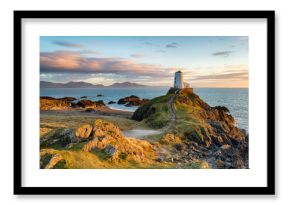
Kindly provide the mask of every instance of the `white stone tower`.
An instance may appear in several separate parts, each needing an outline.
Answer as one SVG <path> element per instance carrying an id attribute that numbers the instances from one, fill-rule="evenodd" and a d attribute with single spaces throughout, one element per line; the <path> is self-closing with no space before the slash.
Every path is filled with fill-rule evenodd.
<path id="1" fill-rule="evenodd" d="M 184 84 L 183 80 L 184 82 L 183 76 L 183 72 L 179 71 L 175 72 L 174 87 L 175 88 L 182 89 L 184 88 Z"/>

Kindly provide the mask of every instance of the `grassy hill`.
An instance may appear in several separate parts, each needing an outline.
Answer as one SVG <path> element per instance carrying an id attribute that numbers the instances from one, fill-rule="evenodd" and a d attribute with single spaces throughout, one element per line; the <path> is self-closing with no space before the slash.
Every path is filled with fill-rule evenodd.
<path id="1" fill-rule="evenodd" d="M 197 95 L 189 89 L 179 90 L 180 91 L 172 89 L 165 95 L 154 99 L 137 109 L 132 118 L 145 123 L 152 128 L 162 128 L 168 133 L 179 136 L 182 140 L 182 144 L 192 144 L 188 149 L 195 149 L 208 154 L 211 159 L 213 164 L 218 161 L 213 159 L 212 153 L 219 151 L 227 155 L 226 159 L 222 156 L 219 165 L 215 164 L 214 166 L 219 168 L 222 167 L 239 168 L 248 166 L 248 136 L 244 131 L 236 127 L 235 119 L 230 115 L 228 109 L 222 106 L 212 107 L 205 102 Z M 224 163 L 227 159 L 228 164 Z M 229 148 L 226 150 L 223 148 Z"/>

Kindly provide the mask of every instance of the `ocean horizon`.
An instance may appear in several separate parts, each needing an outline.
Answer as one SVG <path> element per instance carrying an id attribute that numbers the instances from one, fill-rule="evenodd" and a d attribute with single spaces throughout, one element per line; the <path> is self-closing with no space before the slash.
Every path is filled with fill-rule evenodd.
<path id="1" fill-rule="evenodd" d="M 131 88 L 111 88 L 105 87 L 103 88 L 40 88 L 40 96 L 48 96 L 57 98 L 66 97 L 74 97 L 79 100 L 83 96 L 87 96 L 86 100 L 87 99 L 96 101 L 99 100 L 103 100 L 106 105 L 110 108 L 114 109 L 134 112 L 138 107 L 127 107 L 123 105 L 116 104 L 108 104 L 111 100 L 116 102 L 120 99 L 128 96 L 135 95 L 141 98 L 152 99 L 159 96 L 165 95 L 169 89 L 169 87 L 157 87 Z M 244 129 L 248 132 L 248 88 L 194 88 L 193 91 L 202 99 L 211 106 L 225 106 L 230 110 L 230 114 L 235 118 L 237 123 L 237 127 Z M 104 95 L 101 97 L 97 97 L 97 95 Z"/>

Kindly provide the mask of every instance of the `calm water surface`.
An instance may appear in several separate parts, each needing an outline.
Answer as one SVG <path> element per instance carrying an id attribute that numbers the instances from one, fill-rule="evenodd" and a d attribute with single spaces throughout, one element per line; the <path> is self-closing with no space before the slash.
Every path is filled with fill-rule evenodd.
<path id="1" fill-rule="evenodd" d="M 151 99 L 158 96 L 165 95 L 169 88 L 167 87 L 156 87 L 152 88 L 57 88 L 59 89 L 51 88 L 40 88 L 40 96 L 49 96 L 58 98 L 63 97 L 69 96 L 74 97 L 79 99 L 82 96 L 86 96 L 91 100 L 103 100 L 106 104 L 110 101 L 114 101 L 116 102 L 121 98 L 126 97 L 131 95 L 135 95 L 141 98 Z M 240 88 L 236 89 L 228 88 L 195 88 L 194 92 L 198 94 L 200 97 L 202 99 L 211 106 L 215 106 L 220 105 L 229 108 L 230 112 L 235 118 L 237 122 L 238 127 L 244 129 L 248 131 L 248 88 Z M 120 109 L 129 111 L 133 111 L 137 109 L 137 107 L 126 107 L 122 105 L 112 104 L 107 106 L 116 109 Z M 101 94 L 105 97 L 97 97 L 98 94 Z"/>

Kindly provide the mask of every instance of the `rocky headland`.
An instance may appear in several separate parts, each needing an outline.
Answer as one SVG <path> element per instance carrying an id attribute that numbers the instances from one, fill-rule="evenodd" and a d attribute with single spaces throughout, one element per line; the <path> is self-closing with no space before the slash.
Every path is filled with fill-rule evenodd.
<path id="1" fill-rule="evenodd" d="M 235 118 L 229 114 L 228 108 L 221 106 L 211 107 L 194 93 L 190 90 L 186 89 L 180 90 L 171 89 L 166 95 L 153 99 L 149 102 L 138 108 L 131 118 L 135 120 L 143 121 L 151 127 L 164 129 L 166 134 L 160 139 L 171 143 L 176 149 L 174 150 L 175 158 L 168 159 L 162 156 L 159 160 L 175 161 L 179 162 L 186 161 L 186 162 L 197 159 L 201 159 L 207 162 L 211 168 L 248 168 L 248 135 L 245 130 L 237 128 Z"/>

